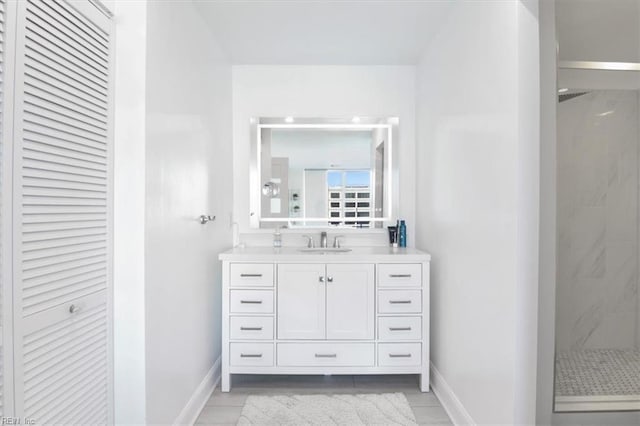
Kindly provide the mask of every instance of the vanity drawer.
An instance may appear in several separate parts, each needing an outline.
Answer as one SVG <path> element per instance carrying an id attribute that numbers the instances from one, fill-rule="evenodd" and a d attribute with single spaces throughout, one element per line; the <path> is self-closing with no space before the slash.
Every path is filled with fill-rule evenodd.
<path id="1" fill-rule="evenodd" d="M 273 290 L 230 290 L 230 313 L 273 313 Z"/>
<path id="2" fill-rule="evenodd" d="M 373 343 L 281 343 L 277 345 L 277 364 L 280 366 L 374 366 L 374 362 L 375 351 Z"/>
<path id="3" fill-rule="evenodd" d="M 273 343 L 230 343 L 230 366 L 273 366 L 274 362 Z"/>
<path id="4" fill-rule="evenodd" d="M 421 366 L 421 343 L 382 343 L 378 345 L 378 366 Z"/>
<path id="5" fill-rule="evenodd" d="M 378 293 L 378 313 L 421 313 L 422 309 L 421 296 L 421 290 L 380 290 Z"/>
<path id="6" fill-rule="evenodd" d="M 420 287 L 422 283 L 422 264 L 378 264 L 378 283 L 379 287 Z"/>
<path id="7" fill-rule="evenodd" d="M 251 317 L 235 316 L 230 318 L 230 339 L 237 340 L 272 340 L 274 334 L 273 317 L 265 317 L 253 316 Z"/>
<path id="8" fill-rule="evenodd" d="M 261 287 L 272 287 L 274 284 L 274 265 L 269 263 L 232 263 L 230 266 L 230 286 Z"/>
<path id="9" fill-rule="evenodd" d="M 417 317 L 407 316 L 405 317 L 378 317 L 378 336 L 379 340 L 385 340 L 389 341 L 398 340 L 421 340 L 421 327 L 422 317 Z"/>

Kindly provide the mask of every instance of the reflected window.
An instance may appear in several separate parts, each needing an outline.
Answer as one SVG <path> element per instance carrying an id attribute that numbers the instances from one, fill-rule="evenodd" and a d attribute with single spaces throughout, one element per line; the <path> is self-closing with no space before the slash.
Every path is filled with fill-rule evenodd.
<path id="1" fill-rule="evenodd" d="M 368 218 L 373 216 L 370 202 L 372 174 L 370 170 L 329 170 L 327 173 L 327 182 L 329 205 L 329 217 L 333 219 L 336 218 L 344 219 L 349 218 Z M 370 227 L 371 223 L 367 221 L 351 222 L 353 221 L 342 221 L 338 222 L 333 220 L 329 223 L 334 226 L 366 227 Z M 357 199 L 359 202 L 350 201 Z"/>

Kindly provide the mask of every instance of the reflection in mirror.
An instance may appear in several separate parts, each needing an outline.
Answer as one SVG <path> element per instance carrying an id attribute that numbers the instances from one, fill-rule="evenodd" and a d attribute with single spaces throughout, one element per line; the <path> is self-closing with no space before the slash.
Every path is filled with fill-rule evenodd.
<path id="1" fill-rule="evenodd" d="M 254 172 L 252 212 L 260 212 L 252 223 L 255 227 L 268 228 L 285 225 L 291 227 L 380 228 L 391 216 L 391 146 L 396 119 L 369 119 L 359 118 L 357 124 L 352 120 L 295 119 L 293 123 L 288 123 L 286 119 L 261 119 L 255 120 L 255 158 L 252 163 L 259 169 Z"/>

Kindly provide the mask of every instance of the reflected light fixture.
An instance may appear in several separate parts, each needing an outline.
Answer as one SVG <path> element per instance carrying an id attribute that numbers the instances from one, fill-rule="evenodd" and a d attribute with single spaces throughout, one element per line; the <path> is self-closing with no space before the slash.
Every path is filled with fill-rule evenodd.
<path id="1" fill-rule="evenodd" d="M 560 88 L 558 91 L 558 93 L 565 93 L 569 91 L 569 89 L 567 88 Z"/>
<path id="2" fill-rule="evenodd" d="M 352 122 L 355 123 L 359 123 L 360 121 L 360 117 L 356 116 L 355 115 L 352 119 Z"/>
<path id="3" fill-rule="evenodd" d="M 292 123 L 294 122 L 294 118 L 290 116 L 288 116 L 285 118 L 285 122 L 288 123 Z"/>

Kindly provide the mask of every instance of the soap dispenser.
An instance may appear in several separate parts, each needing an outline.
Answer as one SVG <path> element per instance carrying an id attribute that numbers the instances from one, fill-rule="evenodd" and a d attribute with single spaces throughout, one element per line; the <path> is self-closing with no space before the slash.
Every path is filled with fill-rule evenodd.
<path id="1" fill-rule="evenodd" d="M 278 225 L 273 235 L 273 246 L 274 248 L 278 248 L 282 247 L 282 235 L 280 231 L 280 227 Z"/>

